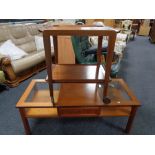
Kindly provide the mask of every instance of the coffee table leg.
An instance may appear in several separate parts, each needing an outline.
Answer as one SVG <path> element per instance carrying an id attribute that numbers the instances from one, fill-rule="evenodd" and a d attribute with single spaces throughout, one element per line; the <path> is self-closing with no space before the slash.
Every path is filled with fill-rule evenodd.
<path id="1" fill-rule="evenodd" d="M 30 135 L 31 133 L 31 132 L 28 120 L 25 115 L 25 109 L 24 108 L 20 108 L 19 110 L 23 123 L 26 135 Z"/>
<path id="2" fill-rule="evenodd" d="M 129 133 L 131 129 L 133 122 L 137 109 L 136 105 L 135 107 L 134 105 L 131 110 L 130 116 L 129 116 L 127 124 L 125 131 L 127 133 Z"/>

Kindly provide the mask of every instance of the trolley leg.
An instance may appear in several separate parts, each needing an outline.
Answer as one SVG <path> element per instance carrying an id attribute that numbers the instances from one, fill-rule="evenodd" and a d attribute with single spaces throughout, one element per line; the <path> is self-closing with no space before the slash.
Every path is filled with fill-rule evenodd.
<path id="1" fill-rule="evenodd" d="M 103 97 L 103 101 L 106 105 L 107 104 L 111 103 L 111 99 L 107 96 L 108 92 L 108 82 L 105 82 L 104 86 Z"/>
<path id="2" fill-rule="evenodd" d="M 19 109 L 19 110 L 22 120 L 24 126 L 25 132 L 26 135 L 30 135 L 31 133 L 31 132 L 28 120 L 25 116 L 25 110 L 22 108 Z"/>
<path id="3" fill-rule="evenodd" d="M 131 129 L 134 119 L 137 109 L 137 107 L 133 106 L 131 110 L 130 116 L 129 116 L 127 124 L 125 131 L 127 133 L 129 133 Z"/>

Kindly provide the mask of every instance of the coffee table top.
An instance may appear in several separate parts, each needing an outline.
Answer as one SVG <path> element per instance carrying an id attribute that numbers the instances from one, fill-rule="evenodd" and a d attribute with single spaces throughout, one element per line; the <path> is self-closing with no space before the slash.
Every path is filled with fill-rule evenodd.
<path id="1" fill-rule="evenodd" d="M 38 108 L 67 107 L 119 107 L 140 106 L 140 104 L 136 97 L 133 94 L 126 84 L 122 79 L 114 79 L 110 82 L 108 91 L 108 95 L 111 100 L 111 104 L 104 104 L 102 100 L 103 94 L 103 88 L 104 86 L 100 84 L 88 83 L 90 84 L 80 83 L 59 83 L 53 84 L 54 92 L 54 99 L 55 105 L 54 107 L 51 101 L 48 85 L 48 84 L 45 80 L 41 80 L 37 79 L 39 80 L 32 80 L 31 82 L 23 94 L 16 106 L 18 108 L 24 107 L 25 108 Z"/>

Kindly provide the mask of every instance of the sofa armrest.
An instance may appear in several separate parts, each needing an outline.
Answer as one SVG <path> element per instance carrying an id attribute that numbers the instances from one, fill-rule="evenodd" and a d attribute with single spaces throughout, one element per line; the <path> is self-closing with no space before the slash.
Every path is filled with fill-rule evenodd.
<path id="1" fill-rule="evenodd" d="M 16 81 L 16 75 L 13 69 L 11 64 L 11 60 L 7 57 L 2 57 L 0 60 L 1 68 L 5 74 L 6 80 L 12 81 Z"/>

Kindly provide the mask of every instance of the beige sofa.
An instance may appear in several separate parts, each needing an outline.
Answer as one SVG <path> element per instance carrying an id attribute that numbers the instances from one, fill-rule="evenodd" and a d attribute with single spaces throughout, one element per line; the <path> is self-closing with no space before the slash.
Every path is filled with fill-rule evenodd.
<path id="1" fill-rule="evenodd" d="M 7 85 L 9 85 L 11 87 L 17 86 L 20 82 L 31 76 L 41 70 L 45 68 L 45 55 L 44 50 L 38 51 L 37 50 L 35 43 L 35 37 L 33 36 L 39 35 L 43 35 L 39 32 L 39 28 L 42 28 L 43 25 L 41 24 L 32 24 L 12 25 L 8 24 L 6 25 L 1 25 L 0 28 L 0 45 L 2 45 L 5 41 L 10 39 L 14 44 L 25 51 L 25 52 L 29 54 L 25 57 L 17 60 L 11 61 L 8 57 L 0 56 L 0 66 L 4 72 L 6 77 Z"/>

